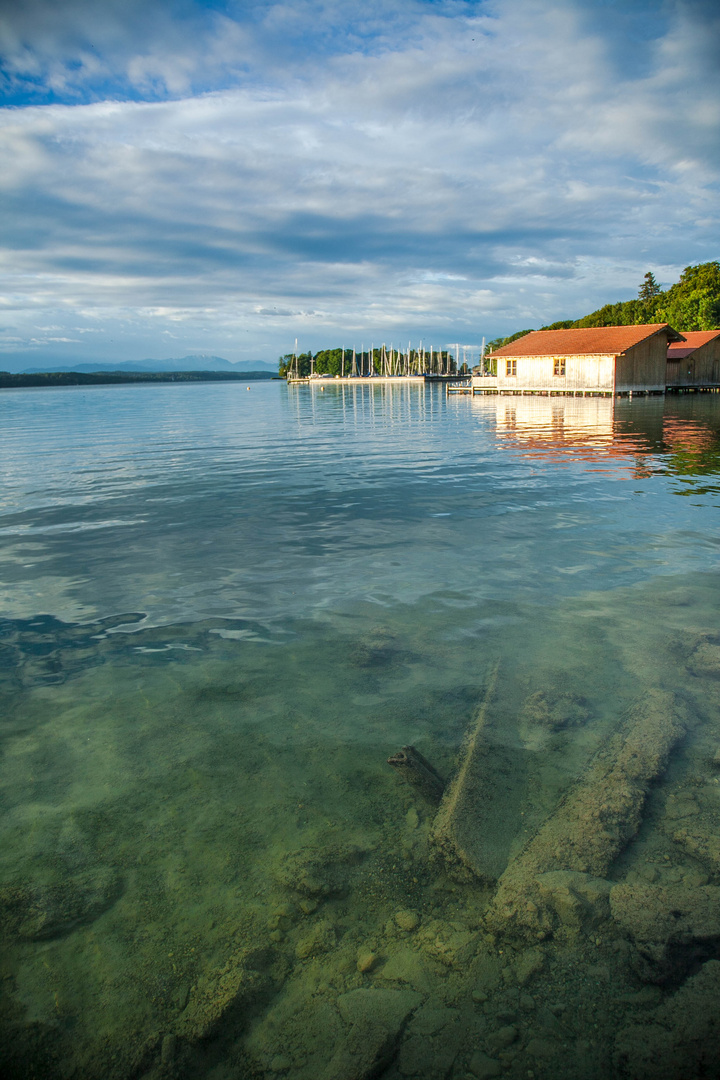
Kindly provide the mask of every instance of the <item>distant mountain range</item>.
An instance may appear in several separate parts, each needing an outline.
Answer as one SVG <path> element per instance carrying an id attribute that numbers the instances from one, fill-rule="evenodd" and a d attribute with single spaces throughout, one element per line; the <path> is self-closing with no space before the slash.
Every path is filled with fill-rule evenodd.
<path id="1" fill-rule="evenodd" d="M 29 374 L 66 372 L 89 373 L 107 373 L 111 372 L 130 373 L 152 373 L 202 371 L 232 371 L 238 374 L 253 371 L 270 372 L 277 374 L 277 364 L 261 361 L 241 361 L 233 363 L 221 357 L 202 354 L 192 354 L 181 358 L 161 359 L 145 359 L 137 361 L 94 363 L 84 363 L 73 365 L 25 367 L 23 373 Z"/>

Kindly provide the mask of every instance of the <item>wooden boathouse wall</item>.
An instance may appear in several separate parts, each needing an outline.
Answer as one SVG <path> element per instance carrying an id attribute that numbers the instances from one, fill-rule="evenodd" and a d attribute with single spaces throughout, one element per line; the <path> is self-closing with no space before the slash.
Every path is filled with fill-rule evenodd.
<path id="1" fill-rule="evenodd" d="M 543 356 L 520 356 L 513 358 L 516 363 L 516 375 L 507 375 L 507 359 L 498 357 L 497 390 L 501 392 L 511 392 L 524 390 L 567 393 L 584 392 L 597 392 L 614 393 L 614 356 L 592 355 L 567 355 L 559 356 L 547 355 Z M 554 375 L 556 359 L 565 361 L 565 375 Z"/>
<path id="2" fill-rule="evenodd" d="M 695 340 L 701 337 L 709 339 L 690 349 L 682 349 L 682 342 L 675 348 L 669 347 L 667 357 L 666 382 L 668 389 L 694 388 L 699 389 L 720 387 L 720 330 L 712 332 L 714 336 L 710 337 L 708 332 L 689 332 L 686 336 L 688 345 L 693 346 Z"/>
<path id="3" fill-rule="evenodd" d="M 615 358 L 615 393 L 636 392 L 664 393 L 666 385 L 667 353 L 667 339 L 662 335 L 656 335 L 640 342 Z"/>

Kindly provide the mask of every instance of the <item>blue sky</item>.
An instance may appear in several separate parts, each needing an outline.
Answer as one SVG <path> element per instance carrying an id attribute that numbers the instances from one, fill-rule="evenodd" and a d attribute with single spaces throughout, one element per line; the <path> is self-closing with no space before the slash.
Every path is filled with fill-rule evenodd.
<path id="1" fill-rule="evenodd" d="M 203 352 L 238 360 L 272 360 L 291 349 L 338 345 L 469 342 L 585 313 L 606 302 L 633 297 L 647 268 L 665 285 L 676 280 L 684 266 L 720 256 L 720 8 L 713 2 L 478 0 L 327 0 L 216 2 L 129 0 L 0 0 L 1 134 L 0 369 L 14 370 L 49 362 L 115 361 Z"/>

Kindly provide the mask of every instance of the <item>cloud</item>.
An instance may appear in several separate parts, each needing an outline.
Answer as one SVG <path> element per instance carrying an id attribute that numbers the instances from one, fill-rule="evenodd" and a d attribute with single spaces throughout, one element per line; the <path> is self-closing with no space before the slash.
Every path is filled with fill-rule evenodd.
<path id="1" fill-rule="evenodd" d="M 556 2 L 501 0 L 490 3 L 368 3 L 359 10 L 338 2 L 207 6 L 111 4 L 104 21 L 96 4 L 56 5 L 40 32 L 31 31 L 42 0 L 32 0 L 28 14 L 4 20 L 0 43 L 11 59 L 11 97 L 32 74 L 41 93 L 63 97 L 62 103 L 7 108 L 1 115 L 3 248 L 0 269 L 5 302 L 6 348 L 38 348 L 37 323 L 57 328 L 55 347 L 116 357 L 136 347 L 148 356 L 165 333 L 179 334 L 187 351 L 213 351 L 239 360 L 260 346 L 284 353 L 295 334 L 307 333 L 312 347 L 341 342 L 343 334 L 437 336 L 438 343 L 456 328 L 487 335 L 578 314 L 635 292 L 646 268 L 667 284 L 689 263 L 717 257 L 720 91 L 716 61 L 719 25 L 713 5 L 668 3 L 653 21 L 647 15 L 658 5 Z M 136 100 L 102 100 L 106 87 L 131 87 Z M 99 66 L 72 61 L 95 37 Z M 99 331 L 88 337 L 76 328 L 90 323 Z"/>
<path id="2" fill-rule="evenodd" d="M 341 0 L 293 0 L 292 4 L 267 0 L 230 0 L 218 3 L 183 0 L 102 0 L 25 0 L 22 4 L 6 0 L 0 6 L 0 56 L 6 98 L 22 103 L 39 100 L 88 101 L 114 97 L 162 99 L 239 85 L 249 76 L 254 84 L 288 70 L 313 72 L 331 56 L 394 50 L 397 40 L 411 40 L 423 19 L 449 17 L 475 9 L 474 0 L 367 0 L 360 6 Z"/>

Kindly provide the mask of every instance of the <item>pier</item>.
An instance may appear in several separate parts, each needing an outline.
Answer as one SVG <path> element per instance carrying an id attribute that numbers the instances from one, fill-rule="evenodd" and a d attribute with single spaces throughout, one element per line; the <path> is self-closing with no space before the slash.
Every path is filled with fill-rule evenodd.
<path id="1" fill-rule="evenodd" d="M 451 394 L 467 394 L 472 395 L 474 392 L 473 384 L 471 379 L 466 379 L 460 380 L 454 379 L 451 381 L 447 381 L 445 387 L 447 396 Z"/>
<path id="2" fill-rule="evenodd" d="M 458 376 L 454 374 L 421 373 L 412 375 L 374 375 L 332 376 L 326 375 L 300 376 L 289 375 L 286 380 L 288 385 L 310 385 L 323 388 L 327 386 L 348 385 L 360 386 L 375 385 L 405 385 L 409 384 L 422 385 L 426 383 L 440 383 L 449 384 L 457 380 Z"/>

